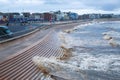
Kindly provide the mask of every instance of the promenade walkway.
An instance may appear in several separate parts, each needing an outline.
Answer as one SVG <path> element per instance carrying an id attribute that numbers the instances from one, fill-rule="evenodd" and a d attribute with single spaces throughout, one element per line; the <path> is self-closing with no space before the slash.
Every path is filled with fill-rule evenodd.
<path id="1" fill-rule="evenodd" d="M 7 57 L 5 60 L 0 62 L 0 80 L 40 80 L 41 76 L 40 77 L 41 73 L 40 70 L 34 65 L 32 61 L 32 57 L 36 56 L 36 55 L 40 56 L 49 57 L 53 56 L 57 57 L 62 56 L 63 52 L 63 51 L 60 46 L 61 44 L 58 38 L 58 31 L 61 30 L 73 27 L 79 25 L 79 23 L 74 23 L 70 24 L 62 25 L 57 25 L 55 28 L 55 26 L 52 28 L 45 30 L 47 31 L 49 31 L 45 33 L 44 37 L 40 37 L 42 38 L 36 36 L 36 35 L 33 35 L 34 37 L 31 38 L 31 39 L 35 37 L 35 36 L 38 38 L 31 41 L 30 42 L 31 45 L 26 46 L 26 48 L 24 49 L 17 50 L 17 46 L 19 49 L 20 43 L 18 47 L 17 45 L 16 48 L 17 53 L 12 53 L 10 52 L 14 52 L 14 48 L 12 50 L 12 48 L 7 50 L 6 55 L 12 54 L 12 56 Z M 41 35 L 43 35 L 38 32 L 34 34 Z M 15 45 L 11 44 L 10 45 L 14 47 L 14 46 Z M 4 48 L 6 49 L 10 47 L 11 46 Z M 25 43 L 23 42 L 23 44 L 27 44 Z M 4 49 L 3 54 L 5 51 Z M 29 37 L 28 39 L 30 39 Z M 2 56 L 2 53 L 1 54 Z"/>
<path id="2" fill-rule="evenodd" d="M 40 56 L 48 57 L 52 56 L 56 56 L 57 57 L 62 55 L 62 50 L 59 45 L 60 45 L 59 41 L 58 40 L 57 35 L 55 31 L 52 31 L 41 40 L 37 42 L 31 46 L 17 53 L 17 56 L 14 55 L 12 59 L 12 57 L 8 60 L 1 63 L 0 64 L 0 80 L 40 80 L 40 74 L 41 74 L 39 69 L 34 65 L 31 59 L 33 59 L 31 58 L 37 55 Z"/>

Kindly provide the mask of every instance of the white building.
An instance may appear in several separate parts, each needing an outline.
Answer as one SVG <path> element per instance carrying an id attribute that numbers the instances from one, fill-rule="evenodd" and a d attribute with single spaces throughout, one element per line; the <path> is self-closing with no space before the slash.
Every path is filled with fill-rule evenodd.
<path id="1" fill-rule="evenodd" d="M 92 19 L 99 19 L 101 15 L 99 14 L 89 14 L 89 18 Z"/>
<path id="2" fill-rule="evenodd" d="M 3 15 L 0 15 L 0 21 L 3 17 Z"/>
<path id="3" fill-rule="evenodd" d="M 113 18 L 120 18 L 120 15 L 113 15 Z"/>
<path id="4" fill-rule="evenodd" d="M 65 20 L 69 20 L 69 16 L 68 16 L 67 12 L 64 12 L 59 11 L 55 12 L 57 22 L 58 21 Z"/>

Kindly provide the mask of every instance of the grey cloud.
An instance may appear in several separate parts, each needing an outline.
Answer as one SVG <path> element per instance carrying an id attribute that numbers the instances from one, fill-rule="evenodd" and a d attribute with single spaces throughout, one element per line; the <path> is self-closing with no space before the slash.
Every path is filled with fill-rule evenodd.
<path id="1" fill-rule="evenodd" d="M 0 2 L 0 10 L 10 9 L 11 10 L 25 9 L 28 10 L 39 10 L 43 11 L 58 10 L 64 10 L 77 9 L 75 10 L 80 9 L 91 9 L 100 10 L 113 11 L 119 8 L 120 8 L 120 1 L 118 0 L 72 0 L 74 1 L 66 0 L 35 0 L 38 1 L 43 1 L 43 4 L 38 3 L 26 4 L 25 4 L 24 0 L 22 0 L 5 0 L 9 2 L 5 3 Z M 25 0 L 26 1 L 36 1 L 34 0 Z M 21 3 L 16 3 L 19 2 Z"/>
<path id="2" fill-rule="evenodd" d="M 58 5 L 63 4 L 63 2 L 59 0 L 45 0 L 44 4 L 56 5 L 60 4 Z"/>
<path id="3" fill-rule="evenodd" d="M 90 1 L 81 0 L 81 2 L 85 5 L 89 7 L 89 6 L 97 9 L 105 10 L 110 11 L 110 10 L 114 10 L 120 7 L 120 1 L 118 0 L 88 0 Z"/>
<path id="4" fill-rule="evenodd" d="M 107 11 L 112 11 L 118 9 L 120 6 L 119 5 L 109 4 L 108 5 L 104 5 L 100 8 Z"/>
<path id="5" fill-rule="evenodd" d="M 65 6 L 63 7 L 76 8 L 84 8 L 82 7 L 89 9 L 89 8 L 98 9 L 110 11 L 111 10 L 117 10 L 115 9 L 120 8 L 120 1 L 118 0 L 76 0 L 72 1 L 68 0 L 48 0 L 50 1 L 46 0 L 45 0 L 45 4 L 54 5 L 58 5 L 56 6 L 63 5 L 60 7 Z M 75 3 L 73 2 L 80 3 L 80 6 L 79 4 L 77 5 L 71 3 Z"/>

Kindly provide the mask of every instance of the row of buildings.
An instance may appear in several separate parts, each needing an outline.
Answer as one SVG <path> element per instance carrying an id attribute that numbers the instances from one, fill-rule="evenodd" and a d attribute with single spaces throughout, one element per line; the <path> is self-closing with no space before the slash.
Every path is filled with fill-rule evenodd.
<path id="1" fill-rule="evenodd" d="M 0 20 L 5 21 L 7 19 L 10 21 L 18 21 L 16 20 L 20 21 L 18 20 L 24 20 L 22 19 L 26 20 L 30 21 L 28 20 L 37 21 L 57 21 L 72 20 L 77 20 L 79 16 L 77 13 L 69 12 L 64 12 L 58 11 L 56 12 L 52 12 L 38 13 L 32 13 L 28 12 L 18 13 L 0 13 Z"/>
<path id="2" fill-rule="evenodd" d="M 120 18 L 120 15 L 110 14 L 82 14 L 84 15 L 79 15 L 79 19 L 95 19 L 108 18 Z"/>
<path id="3" fill-rule="evenodd" d="M 88 14 L 78 15 L 77 13 L 71 12 L 67 12 L 55 11 L 57 12 L 52 12 L 38 13 L 32 13 L 28 12 L 18 13 L 4 13 L 0 12 L 0 22 L 10 21 L 8 22 L 12 21 L 10 22 L 23 21 L 61 21 L 72 20 L 76 20 L 89 19 L 93 19 L 108 18 L 120 18 L 120 15 L 108 14 Z"/>

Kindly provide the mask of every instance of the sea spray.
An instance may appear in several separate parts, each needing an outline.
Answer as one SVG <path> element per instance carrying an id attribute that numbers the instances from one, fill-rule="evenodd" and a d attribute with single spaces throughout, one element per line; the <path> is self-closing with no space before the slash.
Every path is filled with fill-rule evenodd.
<path id="1" fill-rule="evenodd" d="M 109 32 L 111 31 L 105 32 L 107 28 L 103 27 L 102 28 L 100 23 L 100 26 L 96 24 L 94 27 L 93 25 L 91 30 L 88 25 L 88 28 L 84 26 L 76 26 L 78 27 L 74 28 L 75 30 L 75 31 L 68 33 L 64 32 L 64 31 L 59 33 L 59 36 L 62 43 L 60 47 L 61 48 L 63 49 L 63 56 L 56 58 L 47 58 L 47 59 L 44 57 L 39 61 L 34 62 L 34 59 L 33 61 L 40 69 L 39 64 L 43 66 L 49 74 L 50 75 L 52 75 L 52 73 L 58 73 L 62 71 L 63 72 L 68 72 L 68 74 L 72 74 L 71 77 L 77 77 L 81 76 L 83 77 L 75 80 L 77 80 L 84 79 L 82 80 L 87 80 L 89 75 L 89 78 L 93 78 L 88 80 L 92 80 L 113 80 L 119 80 L 118 76 L 115 76 L 115 75 L 117 71 L 119 76 L 120 69 L 120 60 L 119 49 L 115 48 L 112 48 L 108 45 L 106 45 L 107 43 L 106 41 L 108 41 L 108 43 L 111 41 L 111 37 L 113 39 L 115 40 L 111 42 L 118 41 L 117 42 L 118 45 L 119 43 L 119 38 L 120 40 L 119 32 L 116 33 L 115 31 Z M 101 38 L 108 34 L 110 38 L 107 40 L 105 41 Z M 76 36 L 71 36 L 71 34 L 77 34 L 75 33 L 79 34 L 79 38 L 76 38 Z M 69 49 L 72 54 L 72 56 L 68 56 L 69 51 Z M 96 36 L 92 36 L 89 34 L 97 34 Z M 79 32 L 82 30 L 80 29 L 83 29 L 83 32 Z M 81 38 L 81 34 L 85 36 L 83 36 Z M 64 57 L 67 57 L 67 59 L 65 58 L 64 60 Z M 39 62 L 37 65 L 36 62 Z M 73 49 L 74 51 L 70 50 Z M 78 74 L 80 75 L 75 75 Z M 76 79 L 71 79 L 74 80 Z M 76 32 L 77 30 L 78 32 Z M 87 72 L 88 70 L 88 74 Z M 95 75 L 94 73 L 95 71 Z M 64 76 L 66 76 L 65 74 Z M 69 78 L 68 80 L 70 80 Z M 93 30 L 95 31 L 92 31 Z M 97 31 L 98 30 L 100 31 Z M 61 58 L 63 59 L 60 59 Z M 102 74 L 103 73 L 105 74 Z M 111 75 L 108 75 L 109 74 Z"/>
<path id="2" fill-rule="evenodd" d="M 113 47 L 120 47 L 120 32 L 112 31 L 107 31 L 109 32 L 105 32 L 101 33 L 103 34 L 103 39 L 108 40 L 108 43 Z"/>
<path id="3" fill-rule="evenodd" d="M 61 62 L 61 61 L 54 58 L 48 58 L 36 56 L 35 55 L 32 59 L 32 60 L 34 63 L 36 65 L 42 70 L 43 66 L 44 67 L 44 71 L 42 71 L 44 73 L 46 77 L 46 71 L 50 73 L 47 73 L 47 75 L 51 75 L 50 76 L 55 73 L 58 73 L 62 71 L 62 72 L 66 72 L 70 74 L 72 74 L 73 72 L 73 74 L 76 73 L 77 73 L 78 76 L 76 76 L 75 77 L 81 77 L 81 79 L 85 79 L 86 80 L 85 78 L 86 78 L 85 74 L 86 73 L 81 70 L 79 69 L 81 68 L 65 63 Z M 62 75 L 63 79 L 65 75 Z M 71 75 L 71 78 L 74 77 L 73 75 L 72 77 Z M 43 76 L 42 78 L 44 78 Z"/>

